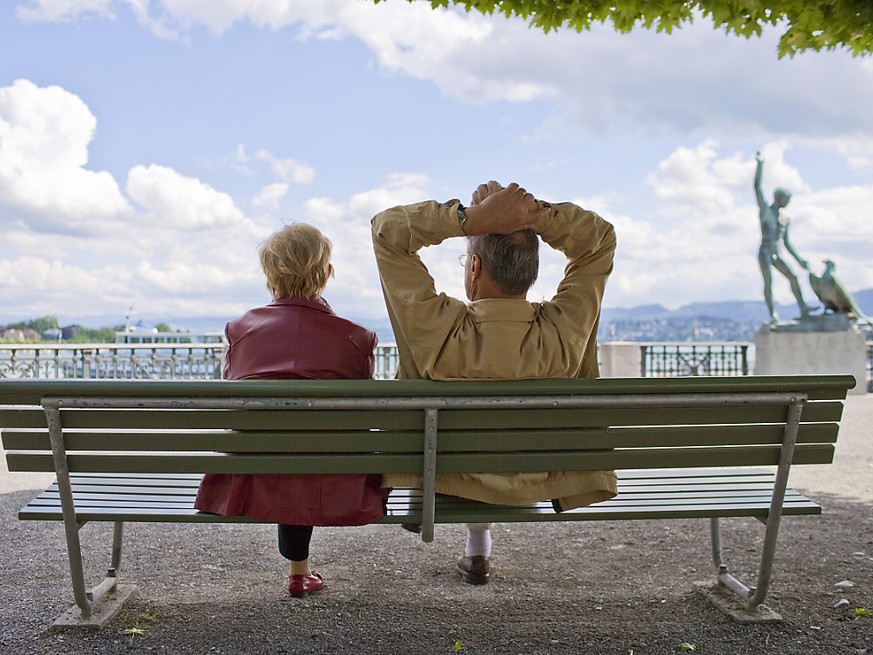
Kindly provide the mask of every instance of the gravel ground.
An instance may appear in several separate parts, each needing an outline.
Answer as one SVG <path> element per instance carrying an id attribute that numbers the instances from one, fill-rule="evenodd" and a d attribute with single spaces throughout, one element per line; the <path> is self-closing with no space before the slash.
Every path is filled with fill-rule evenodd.
<path id="1" fill-rule="evenodd" d="M 791 482 L 820 501 L 826 510 L 821 517 L 788 517 L 783 521 L 769 606 L 786 617 L 780 625 L 743 625 L 732 620 L 696 593 L 693 582 L 712 580 L 706 520 L 498 525 L 494 532 L 494 581 L 479 588 L 462 583 L 453 568 L 465 536 L 461 526 L 439 526 L 432 545 L 394 526 L 316 529 L 311 560 L 328 582 L 323 590 L 304 599 L 291 599 L 284 591 L 285 564 L 276 550 L 273 526 L 128 524 L 122 582 L 136 582 L 139 591 L 109 625 L 100 632 L 49 630 L 52 621 L 72 604 L 61 524 L 17 521 L 14 514 L 46 483 L 43 476 L 0 473 L 0 550 L 5 564 L 0 574 L 0 654 L 30 655 L 142 653 L 269 654 L 311 653 L 450 654 L 589 654 L 641 655 L 689 652 L 737 655 L 798 654 L 873 655 L 873 617 L 859 616 L 857 608 L 873 610 L 873 455 L 869 446 L 873 413 L 873 396 L 850 397 L 834 466 L 797 468 Z M 725 557 L 738 576 L 752 576 L 763 531 L 752 519 L 734 519 L 724 522 Z M 96 524 L 83 527 L 89 572 L 106 565 L 111 538 L 109 526 Z"/>

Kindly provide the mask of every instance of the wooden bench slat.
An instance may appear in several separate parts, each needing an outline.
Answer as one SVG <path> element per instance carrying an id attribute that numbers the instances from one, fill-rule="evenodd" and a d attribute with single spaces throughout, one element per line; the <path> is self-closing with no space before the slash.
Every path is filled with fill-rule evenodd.
<path id="1" fill-rule="evenodd" d="M 239 432 L 208 430 L 196 431 L 146 432 L 126 430 L 82 431 L 69 430 L 64 434 L 67 450 L 105 450 L 108 442 L 120 450 L 204 450 L 245 450 L 249 452 L 274 452 L 287 450 L 332 451 L 379 450 L 408 451 L 420 449 L 422 444 L 421 435 L 413 432 L 364 431 L 326 432 Z M 575 429 L 523 430 L 516 428 L 497 431 L 467 431 L 445 430 L 440 432 L 439 445 L 441 450 L 475 450 L 478 444 L 487 444 L 488 449 L 558 449 L 564 444 L 576 448 L 631 447 L 656 440 L 666 446 L 685 446 L 721 443 L 734 445 L 782 442 L 784 427 L 779 425 L 758 425 L 750 422 L 746 425 L 695 425 L 616 427 L 583 430 Z M 5 428 L 2 433 L 5 450 L 50 450 L 47 430 Z M 839 428 L 838 423 L 810 423 L 799 426 L 798 443 L 835 442 Z"/>
<path id="2" fill-rule="evenodd" d="M 422 430 L 424 422 L 422 410 L 416 409 L 405 409 L 333 410 L 329 411 L 297 409 L 292 412 L 279 410 L 199 409 L 170 410 L 156 409 L 147 411 L 125 408 L 121 409 L 62 409 L 62 422 L 66 428 L 117 428 L 122 425 L 127 428 L 180 429 L 235 429 L 260 430 L 283 429 L 331 431 L 349 429 Z"/>
<path id="3" fill-rule="evenodd" d="M 765 468 L 731 467 L 733 468 L 637 469 L 626 469 L 616 472 L 621 485 L 668 483 L 685 483 L 692 479 L 715 481 L 723 479 L 729 483 L 740 480 L 757 480 L 772 481 L 774 474 L 771 470 Z M 143 485 L 164 484 L 166 480 L 173 484 L 189 484 L 198 485 L 203 474 L 161 472 L 141 473 L 112 473 L 78 472 L 71 475 L 72 484 L 83 483 L 91 483 L 98 484 L 105 481 L 114 484 L 139 484 Z"/>
<path id="4" fill-rule="evenodd" d="M 359 431 L 351 432 L 241 432 L 203 431 L 156 432 L 105 430 L 79 432 L 65 431 L 64 440 L 66 451 L 143 451 L 262 452 L 421 452 L 423 443 L 421 434 L 402 432 Z M 4 431 L 4 447 L 8 450 L 51 450 L 48 431 L 19 431 L 13 429 Z"/>
<path id="5" fill-rule="evenodd" d="M 633 484 L 622 484 L 622 494 L 628 496 L 651 493 L 674 494 L 693 493 L 719 495 L 725 493 L 747 494 L 761 491 L 772 492 L 772 485 L 764 481 L 754 482 L 735 482 L 725 479 L 725 481 L 694 484 L 671 484 L 667 481 L 647 485 Z M 196 495 L 199 487 L 197 480 L 183 486 L 158 483 L 150 485 L 140 483 L 123 485 L 73 483 L 73 491 L 77 498 L 89 494 L 111 496 L 165 496 L 192 497 Z M 53 484 L 45 492 L 51 494 L 58 494 L 57 485 Z"/>
<path id="6" fill-rule="evenodd" d="M 478 453 L 437 455 L 437 470 L 444 472 L 501 472 L 524 471 L 579 470 L 606 470 L 643 467 L 654 468 L 732 466 L 777 466 L 781 449 L 778 445 L 767 445 L 724 448 L 719 447 L 683 448 L 674 449 L 662 448 L 650 448 L 577 452 L 573 451 L 542 453 L 509 453 L 497 455 L 490 453 Z M 833 444 L 800 444 L 795 449 L 793 464 L 829 463 L 833 460 L 834 448 Z"/>
<path id="7" fill-rule="evenodd" d="M 685 407 L 662 407 L 626 408 L 619 411 L 604 409 L 540 409 L 464 410 L 446 409 L 439 412 L 439 430 L 465 430 L 469 429 L 494 430 L 530 427 L 546 429 L 635 425 L 722 424 L 785 423 L 786 408 L 777 406 L 741 407 L 704 406 L 691 408 Z M 814 411 L 810 403 L 804 410 L 810 409 L 810 415 L 801 417 L 803 421 L 822 420 L 839 420 L 837 413 L 840 407 L 829 406 Z M 664 403 L 669 402 L 669 397 L 664 396 Z"/>
<path id="8" fill-rule="evenodd" d="M 677 492 L 654 491 L 633 493 L 623 493 L 609 502 L 614 506 L 679 505 L 710 504 L 720 502 L 763 502 L 770 499 L 772 493 L 771 489 L 706 491 L 702 490 Z M 192 506 L 196 494 L 147 494 L 100 492 L 85 492 L 79 490 L 74 493 L 77 510 L 88 507 L 151 507 L 168 506 L 187 507 Z M 60 508 L 60 495 L 55 492 L 45 492 L 31 503 L 35 506 L 51 506 Z M 785 493 L 787 499 L 800 497 L 800 493 L 794 491 Z M 399 502 L 408 502 L 408 496 Z"/>
<path id="9" fill-rule="evenodd" d="M 493 472 L 575 470 L 603 470 L 640 467 L 773 466 L 778 465 L 780 448 L 776 445 L 728 448 L 703 448 L 669 449 L 653 448 L 581 452 L 517 453 L 474 453 L 437 456 L 437 468 L 443 472 Z M 339 458 L 334 455 L 298 455 L 294 456 L 260 455 L 218 456 L 185 454 L 180 456 L 140 454 L 95 454 L 68 454 L 70 471 L 121 472 L 147 472 L 157 470 L 180 473 L 310 473 L 314 471 L 337 473 L 419 472 L 422 467 L 421 455 L 352 454 Z M 54 471 L 50 454 L 11 454 L 7 456 L 9 471 Z M 833 460 L 834 447 L 830 444 L 801 444 L 795 449 L 794 464 L 828 463 Z"/>
<path id="10" fill-rule="evenodd" d="M 405 432 L 275 432 L 226 432 L 208 431 L 192 432 L 88 431 L 84 432 L 68 431 L 64 434 L 67 451 L 106 450 L 109 442 L 117 451 L 191 451 L 300 452 L 420 452 L 423 444 L 421 434 Z M 438 449 L 442 452 L 468 452 L 482 449 L 511 451 L 516 450 L 554 450 L 564 448 L 593 449 L 606 447 L 617 448 L 639 447 L 656 440 L 663 446 L 734 445 L 748 445 L 783 442 L 784 425 L 753 425 L 737 426 L 687 426 L 615 428 L 580 430 L 576 429 L 481 431 L 460 432 L 448 430 L 440 432 Z M 48 431 L 6 429 L 3 436 L 5 450 L 51 450 Z M 832 443 L 836 441 L 839 428 L 837 423 L 814 423 L 800 426 L 797 443 Z"/>
<path id="11" fill-rule="evenodd" d="M 63 409 L 62 416 L 63 427 L 71 429 L 116 428 L 123 425 L 127 428 L 224 429 L 268 430 L 272 429 L 323 430 L 355 430 L 375 428 L 390 430 L 422 430 L 424 414 L 419 410 L 337 410 L 326 413 L 319 410 L 297 410 L 290 412 L 271 410 L 152 410 L 148 411 L 125 409 Z M 694 409 L 672 407 L 628 408 L 619 412 L 603 409 L 503 409 L 499 411 L 483 409 L 444 409 L 440 411 L 440 428 L 453 430 L 478 429 L 589 427 L 632 425 L 650 425 L 734 423 L 772 423 L 785 421 L 785 407 L 713 407 Z M 0 426 L 30 428 L 46 427 L 45 414 L 39 407 L 15 410 L 0 410 Z M 802 420 L 806 422 L 840 421 L 843 403 L 830 401 L 810 402 L 804 408 Z"/>
<path id="12" fill-rule="evenodd" d="M 765 517 L 769 509 L 769 498 L 756 503 L 723 503 L 667 505 L 657 504 L 642 506 L 617 506 L 606 503 L 555 514 L 549 504 L 519 507 L 491 505 L 452 507 L 438 507 L 437 523 L 489 522 L 589 520 L 675 518 L 697 518 L 751 516 Z M 259 522 L 243 517 L 226 517 L 204 514 L 190 508 L 119 508 L 97 507 L 82 509 L 78 514 L 83 521 L 103 520 L 186 522 L 238 522 L 242 523 Z M 393 509 L 380 523 L 416 522 L 421 520 L 420 505 Z M 60 520 L 60 515 L 57 508 L 50 507 L 28 506 L 19 513 L 19 518 L 29 520 Z M 799 515 L 820 514 L 820 507 L 806 499 L 787 500 L 783 509 L 784 515 Z"/>
<path id="13" fill-rule="evenodd" d="M 437 454 L 437 470 L 444 472 L 490 472 L 579 470 L 602 470 L 649 467 L 758 466 L 774 466 L 778 464 L 781 447 L 777 445 L 756 446 L 681 448 L 654 448 L 590 451 Z M 71 471 L 118 472 L 149 472 L 155 470 L 179 473 L 310 473 L 314 471 L 334 473 L 386 473 L 421 472 L 423 464 L 421 454 L 349 454 L 339 458 L 335 454 L 281 455 L 232 455 L 143 453 L 115 454 L 92 453 L 88 454 L 70 453 L 67 457 Z M 9 471 L 54 471 L 51 454 L 7 453 Z M 800 444 L 795 449 L 794 462 L 800 464 L 827 463 L 833 460 L 833 444 Z"/>
<path id="14" fill-rule="evenodd" d="M 314 397 L 331 397 L 340 394 L 351 397 L 394 397 L 417 396 L 427 393 L 440 397 L 463 396 L 470 393 L 470 381 L 440 382 L 416 380 L 399 381 L 335 380 L 159 381 L 120 381 L 27 379 L 3 381 L 2 400 L 3 405 L 37 405 L 44 396 L 87 397 L 116 396 L 153 398 L 167 396 L 214 398 L 249 398 L 309 396 Z M 592 380 L 566 379 L 519 381 L 476 381 L 477 395 L 488 396 L 511 395 L 545 395 L 575 393 L 594 395 L 612 395 L 665 392 L 672 393 L 741 393 L 803 390 L 811 400 L 842 399 L 855 382 L 851 375 L 787 375 L 777 376 L 658 378 L 617 378 Z"/>

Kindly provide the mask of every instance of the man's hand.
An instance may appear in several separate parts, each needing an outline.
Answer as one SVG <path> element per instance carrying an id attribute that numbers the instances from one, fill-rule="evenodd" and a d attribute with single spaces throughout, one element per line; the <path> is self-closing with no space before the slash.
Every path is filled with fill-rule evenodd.
<path id="1" fill-rule="evenodd" d="M 473 194 L 471 206 L 466 210 L 467 218 L 464 228 L 465 233 L 470 236 L 492 233 L 507 234 L 525 229 L 537 229 L 537 224 L 550 213 L 551 209 L 547 204 L 538 202 L 532 194 L 528 193 L 516 183 L 511 183 L 505 189 L 497 181 L 489 181 L 488 183 L 479 185 Z"/>
<path id="2" fill-rule="evenodd" d="M 474 191 L 472 195 L 471 205 L 478 205 L 486 198 L 496 192 L 504 189 L 504 187 L 499 183 L 495 181 L 490 181 L 487 183 L 480 184 Z"/>

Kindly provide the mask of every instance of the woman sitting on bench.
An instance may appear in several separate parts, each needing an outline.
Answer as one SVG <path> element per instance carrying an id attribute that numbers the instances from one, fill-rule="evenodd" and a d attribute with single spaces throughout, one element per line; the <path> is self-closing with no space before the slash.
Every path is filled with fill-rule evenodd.
<path id="1" fill-rule="evenodd" d="M 260 247 L 260 261 L 273 301 L 267 306 L 252 309 L 226 326 L 227 348 L 223 372 L 224 379 L 367 379 L 373 377 L 376 334 L 336 315 L 321 295 L 334 271 L 330 261 L 332 243 L 318 230 L 308 224 L 289 224 L 269 237 Z M 309 567 L 309 545 L 314 526 L 345 526 L 372 523 L 384 515 L 388 491 L 380 488 L 380 475 L 269 475 L 207 474 L 201 483 L 195 505 L 201 511 L 227 516 L 245 516 L 278 523 L 280 553 L 291 562 L 288 592 L 298 598 L 323 587 L 323 577 Z"/>

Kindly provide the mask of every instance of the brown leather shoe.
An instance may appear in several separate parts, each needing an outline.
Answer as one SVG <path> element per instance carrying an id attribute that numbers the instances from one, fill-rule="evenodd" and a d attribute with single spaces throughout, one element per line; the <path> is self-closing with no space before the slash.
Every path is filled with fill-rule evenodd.
<path id="1" fill-rule="evenodd" d="M 471 556 L 473 557 L 462 556 L 457 563 L 457 570 L 466 583 L 477 585 L 483 585 L 488 583 L 490 579 L 490 559 L 483 556 Z"/>

